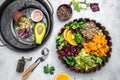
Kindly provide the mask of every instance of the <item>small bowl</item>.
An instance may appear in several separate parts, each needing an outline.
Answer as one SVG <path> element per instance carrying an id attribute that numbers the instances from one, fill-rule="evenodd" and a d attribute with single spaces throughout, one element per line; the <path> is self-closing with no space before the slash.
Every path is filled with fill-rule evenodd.
<path id="1" fill-rule="evenodd" d="M 13 14 L 13 18 L 16 23 L 18 23 L 20 18 L 23 17 L 25 17 L 25 14 L 19 11 L 14 11 Z"/>
<path id="2" fill-rule="evenodd" d="M 68 4 L 63 4 L 58 7 L 57 12 L 58 19 L 62 21 L 65 21 L 71 18 L 72 14 L 72 10 L 71 5 L 72 3 Z"/>
<path id="3" fill-rule="evenodd" d="M 34 22 L 38 22 L 42 20 L 43 18 L 43 14 L 41 10 L 36 9 L 32 11 L 34 12 L 31 13 L 31 18 Z M 36 18 L 36 19 L 35 20 L 35 18 Z"/>

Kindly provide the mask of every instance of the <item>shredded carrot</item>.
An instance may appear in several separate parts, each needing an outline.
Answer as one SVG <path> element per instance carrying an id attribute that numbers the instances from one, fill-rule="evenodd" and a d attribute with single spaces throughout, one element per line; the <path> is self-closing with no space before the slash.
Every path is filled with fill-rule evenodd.
<path id="1" fill-rule="evenodd" d="M 92 54 L 96 56 L 107 56 L 107 54 L 110 48 L 109 47 L 107 44 L 106 36 L 105 35 L 101 35 L 95 34 L 93 40 L 87 43 L 83 43 L 83 46 L 86 52 Z"/>

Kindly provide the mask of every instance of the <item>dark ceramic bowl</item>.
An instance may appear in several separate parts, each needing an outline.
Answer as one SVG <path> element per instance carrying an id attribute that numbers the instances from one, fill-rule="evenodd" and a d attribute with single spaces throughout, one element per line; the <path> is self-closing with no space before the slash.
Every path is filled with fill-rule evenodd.
<path id="1" fill-rule="evenodd" d="M 63 4 L 59 6 L 57 10 L 57 15 L 59 20 L 64 21 L 65 21 L 71 18 L 72 14 L 72 11 L 71 4 L 67 5 L 69 4 Z"/>
<path id="2" fill-rule="evenodd" d="M 87 70 L 87 71 L 82 69 L 71 66 L 67 64 L 66 63 L 63 58 L 63 56 L 59 55 L 59 50 L 57 49 L 58 57 L 63 64 L 63 66 L 64 64 L 66 68 L 70 69 L 70 70 L 75 72 L 78 73 L 89 73 L 94 72 L 101 69 L 108 61 L 111 55 L 112 54 L 110 54 L 112 50 L 111 45 L 112 47 L 111 36 L 110 38 L 109 33 L 104 26 L 103 26 L 99 23 L 94 20 L 91 20 L 87 18 L 81 18 L 77 20 L 78 19 L 72 20 L 74 21 L 78 21 L 85 20 L 87 22 L 94 22 L 97 26 L 98 27 L 103 30 L 103 34 L 106 35 L 106 38 L 108 42 L 107 43 L 110 48 L 109 52 L 107 54 L 106 60 L 103 61 L 102 64 Z M 62 28 L 60 32 L 58 34 L 59 36 L 62 32 L 63 34 L 64 29 L 65 31 L 65 26 L 70 24 L 72 22 L 67 23 L 69 24 L 65 24 L 64 28 Z M 58 49 L 58 45 L 56 45 L 56 49 L 57 47 Z"/>

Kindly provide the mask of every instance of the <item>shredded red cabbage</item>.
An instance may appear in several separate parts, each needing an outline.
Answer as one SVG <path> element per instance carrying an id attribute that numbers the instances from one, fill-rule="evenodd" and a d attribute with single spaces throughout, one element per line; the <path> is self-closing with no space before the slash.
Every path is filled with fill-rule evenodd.
<path id="1" fill-rule="evenodd" d="M 28 38 L 30 33 L 29 29 L 24 28 L 24 29 L 19 30 L 18 33 L 19 36 L 24 39 Z"/>

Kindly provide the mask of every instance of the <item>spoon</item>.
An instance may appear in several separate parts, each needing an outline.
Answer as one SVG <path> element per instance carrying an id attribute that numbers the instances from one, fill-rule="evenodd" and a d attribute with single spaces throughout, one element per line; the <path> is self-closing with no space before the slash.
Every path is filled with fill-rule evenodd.
<path id="1" fill-rule="evenodd" d="M 40 57 L 33 63 L 28 67 L 22 75 L 22 80 L 26 80 L 31 74 L 40 63 L 45 61 L 47 59 L 49 52 L 50 51 L 46 48 L 44 48 L 41 53 L 43 55 Z"/>

